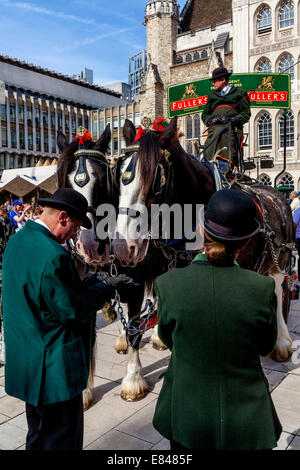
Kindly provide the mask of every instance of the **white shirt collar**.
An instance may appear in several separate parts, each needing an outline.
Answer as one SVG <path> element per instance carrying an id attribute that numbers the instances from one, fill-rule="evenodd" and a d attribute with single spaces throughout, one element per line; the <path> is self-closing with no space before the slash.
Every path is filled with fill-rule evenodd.
<path id="1" fill-rule="evenodd" d="M 45 222 L 44 222 L 39 219 L 35 219 L 35 220 L 32 221 L 36 223 L 37 223 L 45 227 L 46 228 L 52 233 L 52 232 L 48 226 L 47 226 Z"/>
<path id="2" fill-rule="evenodd" d="M 223 96 L 227 94 L 230 90 L 231 88 L 232 87 L 228 84 L 227 86 L 222 89 L 224 90 L 221 90 L 221 96 Z"/>

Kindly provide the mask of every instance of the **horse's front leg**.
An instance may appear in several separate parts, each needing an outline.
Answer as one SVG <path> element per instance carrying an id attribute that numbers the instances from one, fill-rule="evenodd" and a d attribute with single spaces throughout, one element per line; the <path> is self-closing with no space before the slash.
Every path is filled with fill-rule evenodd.
<path id="1" fill-rule="evenodd" d="M 279 361 L 285 361 L 291 356 L 293 352 L 292 345 L 292 340 L 289 334 L 288 329 L 283 317 L 282 310 L 282 284 L 284 279 L 284 275 L 277 273 L 270 272 L 269 275 L 274 279 L 275 283 L 275 291 L 277 298 L 277 319 L 278 335 L 277 340 L 276 347 L 271 356 L 274 360 Z"/>
<path id="2" fill-rule="evenodd" d="M 159 337 L 158 332 L 158 325 L 156 325 L 153 329 L 153 331 L 151 335 L 152 345 L 153 348 L 157 350 L 162 351 L 167 349 L 167 346 L 163 343 Z"/>
<path id="3" fill-rule="evenodd" d="M 123 379 L 121 389 L 121 397 L 127 401 L 136 401 L 145 397 L 149 389 L 149 387 L 143 376 L 142 368 L 139 356 L 139 347 L 142 336 L 139 336 L 133 345 L 133 338 L 129 334 L 128 357 L 126 374 Z M 142 305 L 144 293 L 144 289 L 142 287 L 138 294 L 136 291 L 135 294 L 128 303 L 128 314 L 129 318 L 133 317 L 136 313 L 140 311 Z"/>

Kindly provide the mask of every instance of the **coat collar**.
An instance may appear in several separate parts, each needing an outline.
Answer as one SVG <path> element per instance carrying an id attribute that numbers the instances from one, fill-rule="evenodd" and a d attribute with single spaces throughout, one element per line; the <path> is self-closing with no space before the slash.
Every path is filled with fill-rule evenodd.
<path id="1" fill-rule="evenodd" d="M 195 258 L 191 261 L 194 262 L 204 262 L 209 263 L 209 261 L 208 261 L 205 253 L 201 253 L 197 254 Z M 239 266 L 239 265 L 236 260 L 234 260 L 234 264 L 235 266 Z"/>
<path id="2" fill-rule="evenodd" d="M 58 242 L 57 238 L 51 233 L 51 231 L 42 225 L 35 222 L 31 220 L 28 220 L 22 230 L 26 229 L 39 231 L 43 233 L 50 238 L 51 238 Z"/>

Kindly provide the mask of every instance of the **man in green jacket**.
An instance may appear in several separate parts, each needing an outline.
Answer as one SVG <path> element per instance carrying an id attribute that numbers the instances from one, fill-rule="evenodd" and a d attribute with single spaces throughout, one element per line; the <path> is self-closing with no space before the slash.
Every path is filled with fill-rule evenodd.
<path id="1" fill-rule="evenodd" d="M 130 278 L 125 277 L 109 278 L 103 283 L 96 278 L 90 278 L 85 281 L 81 281 L 69 254 L 61 244 L 74 237 L 80 226 L 91 228 L 91 223 L 87 215 L 88 203 L 84 196 L 72 189 L 64 188 L 57 190 L 50 199 L 41 199 L 37 202 L 44 207 L 43 214 L 35 221 L 28 220 L 25 227 L 11 237 L 4 252 L 2 274 L 2 286 L 4 335 L 6 355 L 5 374 L 5 389 L 7 394 L 25 401 L 28 426 L 26 450 L 81 450 L 83 441 L 83 417 L 82 392 L 87 384 L 95 314 L 111 297 L 115 290 L 130 286 Z"/>
<path id="2" fill-rule="evenodd" d="M 204 154 L 207 160 L 213 159 L 216 154 L 218 155 L 219 167 L 224 172 L 233 165 L 236 166 L 241 166 L 243 135 L 243 125 L 249 120 L 251 115 L 249 98 L 246 92 L 240 88 L 229 85 L 229 78 L 230 74 L 227 69 L 222 66 L 212 71 L 212 78 L 214 91 L 208 95 L 207 103 L 202 114 L 202 120 L 208 128 L 208 136 L 205 145 Z"/>
<path id="3" fill-rule="evenodd" d="M 164 375 L 164 381 L 157 403 L 153 421 L 154 427 L 171 442 L 171 450 L 267 450 L 275 447 L 282 429 L 268 389 L 268 382 L 264 375 L 259 358 L 272 352 L 276 344 L 277 332 L 275 283 L 273 279 L 242 268 L 234 261 L 240 249 L 244 248 L 250 237 L 255 235 L 261 227 L 256 219 L 256 206 L 248 195 L 236 190 L 225 189 L 215 193 L 210 199 L 204 220 L 204 253 L 198 255 L 187 268 L 173 270 L 158 277 L 155 284 L 155 291 L 158 297 L 158 335 L 172 352 L 169 365 Z"/>

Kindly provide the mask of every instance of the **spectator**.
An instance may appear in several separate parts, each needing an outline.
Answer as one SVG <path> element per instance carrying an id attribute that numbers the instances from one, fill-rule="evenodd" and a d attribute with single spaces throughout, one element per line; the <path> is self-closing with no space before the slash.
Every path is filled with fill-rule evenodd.
<path id="1" fill-rule="evenodd" d="M 23 212 L 20 211 L 24 208 L 24 202 L 21 201 L 17 199 L 13 201 L 13 209 L 10 213 L 9 218 L 12 221 L 13 225 L 13 229 L 12 233 L 14 233 L 21 229 L 25 224 L 26 220 L 26 215 L 23 209 Z M 31 207 L 30 205 L 27 209 L 28 209 L 32 208 Z"/>
<path id="2" fill-rule="evenodd" d="M 298 254 L 298 281 L 300 281 L 300 207 L 296 209 L 295 210 L 293 214 L 293 220 L 295 227 L 295 244 Z"/>
<path id="3" fill-rule="evenodd" d="M 290 204 L 292 212 L 292 215 L 296 209 L 300 207 L 300 197 L 299 199 L 300 192 L 292 191 L 290 194 L 290 199 L 291 203 Z"/>
<path id="4" fill-rule="evenodd" d="M 215 192 L 209 201 L 204 223 L 204 254 L 199 254 L 188 267 L 171 271 L 158 277 L 155 284 L 155 291 L 158 297 L 158 332 L 161 340 L 173 351 L 157 403 L 153 421 L 155 428 L 170 441 L 172 451 L 200 450 L 270 450 L 276 446 L 282 430 L 268 387 L 268 382 L 263 372 L 259 356 L 265 356 L 273 351 L 277 338 L 277 331 L 275 283 L 273 279 L 239 267 L 235 261 L 240 250 L 246 246 L 249 239 L 259 231 L 260 225 L 256 218 L 256 207 L 248 195 L 236 190 L 226 189 Z"/>

